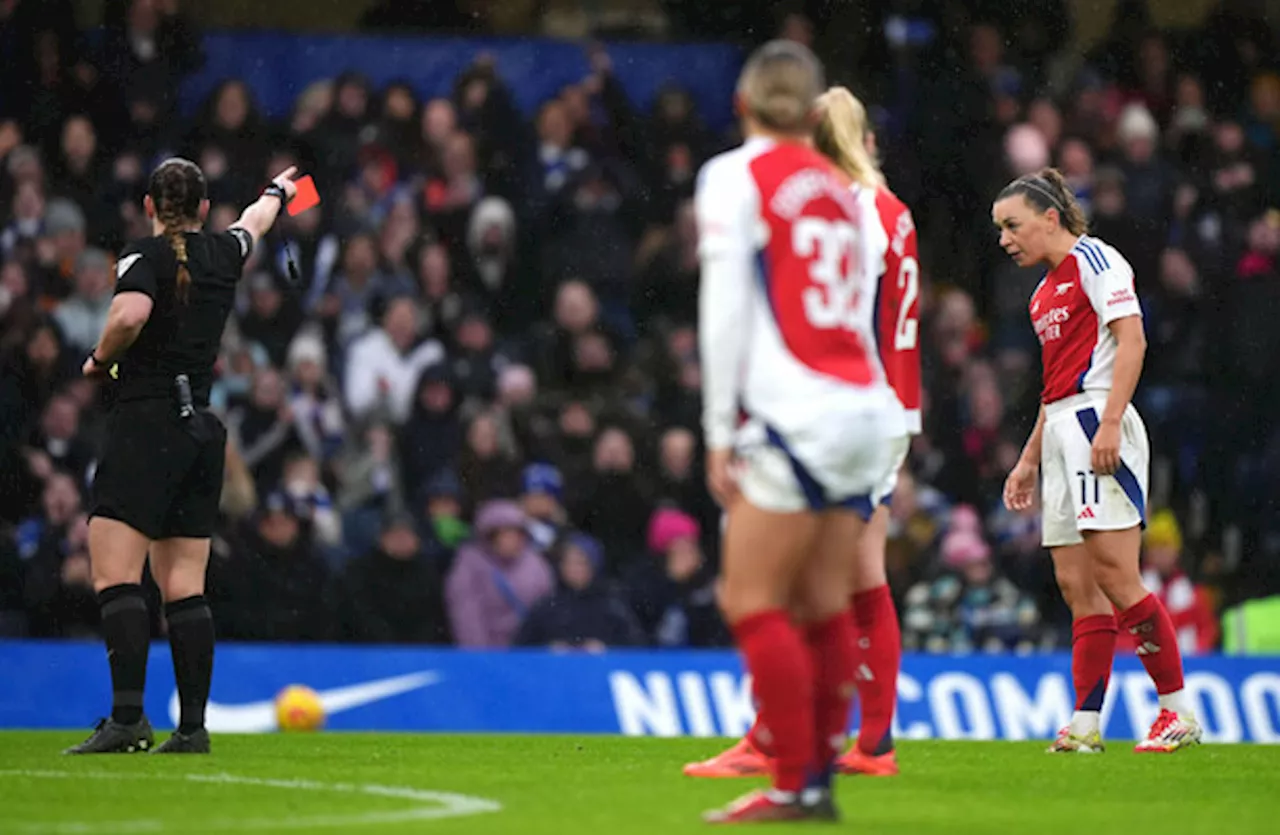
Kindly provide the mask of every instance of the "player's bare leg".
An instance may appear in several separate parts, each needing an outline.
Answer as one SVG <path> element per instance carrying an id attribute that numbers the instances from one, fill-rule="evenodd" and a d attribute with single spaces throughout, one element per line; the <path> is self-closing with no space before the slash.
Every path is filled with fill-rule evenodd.
<path id="1" fill-rule="evenodd" d="M 210 540 L 201 538 L 170 538 L 154 542 L 151 551 L 152 572 L 165 602 L 165 612 L 180 704 L 180 722 L 172 735 L 152 753 L 159 754 L 202 754 L 210 752 L 210 740 L 204 722 L 212 675 L 214 636 L 212 615 L 204 595 L 204 585 L 210 549 Z"/>
<path id="2" fill-rule="evenodd" d="M 1142 583 L 1139 566 L 1141 531 L 1137 525 L 1126 530 L 1086 532 L 1085 537 L 1099 585 L 1119 613 L 1117 622 L 1137 641 L 1136 651 L 1154 684 L 1159 698 L 1160 712 L 1145 738 L 1137 744 L 1134 751 L 1168 753 L 1197 744 L 1202 736 L 1202 729 L 1195 717 L 1184 687 L 1183 667 L 1175 629 L 1165 607 Z"/>
<path id="3" fill-rule="evenodd" d="M 1090 552 L 1085 543 L 1051 548 L 1057 583 L 1072 614 L 1073 622 L 1072 657 L 1072 674 L 1075 693 L 1075 707 L 1070 724 L 1061 730 L 1048 751 L 1052 753 L 1101 753 L 1104 749 L 1100 724 L 1101 710 L 1113 664 L 1117 631 L 1111 603 L 1098 584 Z"/>

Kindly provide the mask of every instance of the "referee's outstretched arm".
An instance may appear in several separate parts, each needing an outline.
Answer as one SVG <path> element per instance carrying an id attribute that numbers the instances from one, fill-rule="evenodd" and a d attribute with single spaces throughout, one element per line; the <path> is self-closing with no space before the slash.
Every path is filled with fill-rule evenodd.
<path id="1" fill-rule="evenodd" d="M 231 229 L 241 229 L 252 235 L 252 243 L 256 243 L 273 225 L 283 205 L 293 198 L 297 190 L 294 179 L 297 173 L 297 166 L 292 166 L 273 179 L 272 183 L 257 200 L 245 209 L 238 220 L 232 225 Z"/>

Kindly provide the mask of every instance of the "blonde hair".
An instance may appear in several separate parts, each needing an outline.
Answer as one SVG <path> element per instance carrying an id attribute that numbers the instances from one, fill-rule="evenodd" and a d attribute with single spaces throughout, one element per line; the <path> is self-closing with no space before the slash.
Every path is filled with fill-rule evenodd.
<path id="1" fill-rule="evenodd" d="M 855 182 L 867 187 L 876 188 L 885 183 L 877 163 L 867 148 L 868 118 L 866 109 L 862 102 L 843 86 L 829 88 L 817 100 L 817 107 L 820 117 L 814 136 L 816 147 Z"/>
<path id="2" fill-rule="evenodd" d="M 807 47 L 793 41 L 773 40 L 758 49 L 748 59 L 739 79 L 737 90 L 741 103 L 749 114 L 766 128 L 787 133 L 807 133 L 818 96 L 825 85 L 823 69 L 819 61 Z"/>

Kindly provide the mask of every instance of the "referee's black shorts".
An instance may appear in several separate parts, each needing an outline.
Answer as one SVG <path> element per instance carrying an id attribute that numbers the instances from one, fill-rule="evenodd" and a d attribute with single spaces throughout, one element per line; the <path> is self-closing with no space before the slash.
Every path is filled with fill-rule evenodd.
<path id="1" fill-rule="evenodd" d="M 153 540 L 172 538 L 210 538 L 217 523 L 225 462 L 226 429 L 214 414 L 202 410 L 184 421 L 169 399 L 118 403 L 109 418 L 103 454 L 94 477 L 92 515 L 121 521 Z"/>

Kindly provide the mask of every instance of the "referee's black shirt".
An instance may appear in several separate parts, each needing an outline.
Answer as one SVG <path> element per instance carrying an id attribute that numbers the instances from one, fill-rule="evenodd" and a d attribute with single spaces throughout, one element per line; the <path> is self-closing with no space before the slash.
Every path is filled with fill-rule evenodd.
<path id="1" fill-rule="evenodd" d="M 141 291 L 153 299 L 153 311 L 133 344 L 117 359 L 118 367 L 117 402 L 173 398 L 175 375 L 187 374 L 196 407 L 207 407 L 214 369 L 226 321 L 234 305 L 236 286 L 253 243 L 250 234 L 240 228 L 217 234 L 186 232 L 187 264 L 191 279 L 185 304 L 176 294 L 177 258 L 165 237 L 143 239 L 125 249 L 117 264 L 116 293 Z"/>

